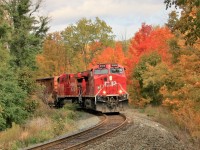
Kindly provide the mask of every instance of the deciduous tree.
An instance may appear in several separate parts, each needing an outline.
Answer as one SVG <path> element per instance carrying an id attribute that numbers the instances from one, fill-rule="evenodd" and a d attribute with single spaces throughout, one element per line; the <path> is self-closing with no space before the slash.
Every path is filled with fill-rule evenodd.
<path id="1" fill-rule="evenodd" d="M 38 72 L 39 76 L 44 77 L 52 76 L 61 74 L 65 72 L 65 71 L 69 71 L 69 64 L 67 64 L 68 60 L 71 59 L 67 54 L 62 38 L 59 32 L 54 32 L 56 33 L 50 33 L 46 38 L 43 45 L 43 52 L 37 56 L 37 61 L 39 69 Z"/>
<path id="2" fill-rule="evenodd" d="M 66 28 L 62 33 L 64 40 L 65 43 L 67 47 L 67 50 L 72 51 L 77 54 L 78 53 L 80 54 L 81 52 L 85 65 L 85 69 L 87 68 L 89 63 L 93 58 L 95 54 L 98 51 L 112 44 L 114 36 L 113 36 L 112 32 L 112 28 L 106 24 L 103 20 L 101 20 L 97 17 L 94 21 L 93 20 L 84 18 L 78 21 L 75 25 L 71 25 Z M 97 42 L 99 43 L 98 47 L 95 47 L 95 49 L 91 50 L 93 44 L 95 43 Z"/>
<path id="3" fill-rule="evenodd" d="M 173 36 L 170 31 L 167 27 L 153 27 L 149 25 L 144 24 L 143 23 L 141 28 L 135 35 L 132 39 L 130 43 L 129 50 L 129 54 L 126 62 L 128 77 L 130 77 L 134 68 L 134 67 L 139 61 L 142 55 L 143 56 L 145 53 L 146 55 L 151 53 L 154 51 L 161 55 L 163 61 L 164 61 L 169 64 L 170 63 L 170 59 L 169 46 L 167 42 L 167 41 L 173 37 Z"/>
<path id="4" fill-rule="evenodd" d="M 90 68 L 91 67 L 94 65 L 102 63 L 117 63 L 123 65 L 124 65 L 125 56 L 123 51 L 122 48 L 122 44 L 120 43 L 116 43 L 116 44 L 115 48 L 111 48 L 109 47 L 105 49 L 94 58 L 93 59 L 90 64 Z"/>
<path id="5" fill-rule="evenodd" d="M 179 31 L 184 34 L 186 40 L 186 44 L 188 44 L 192 45 L 197 41 L 199 40 L 200 36 L 200 1 L 198 0 L 164 0 L 167 9 L 174 5 L 176 7 L 180 8 L 181 12 L 181 14 L 180 19 L 175 22 L 174 29 Z"/>

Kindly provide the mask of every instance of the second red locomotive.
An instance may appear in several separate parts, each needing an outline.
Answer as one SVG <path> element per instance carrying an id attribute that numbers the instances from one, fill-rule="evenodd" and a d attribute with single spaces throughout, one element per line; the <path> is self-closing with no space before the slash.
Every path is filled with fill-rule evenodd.
<path id="1" fill-rule="evenodd" d="M 103 112 L 118 112 L 123 110 L 128 103 L 128 94 L 126 90 L 126 80 L 125 71 L 124 67 L 118 64 L 100 64 L 95 66 L 89 70 L 82 72 L 74 74 L 63 74 L 58 77 L 57 82 L 57 86 L 53 93 L 53 97 L 55 98 L 55 105 L 61 107 L 66 101 L 70 101 L 79 103 L 81 107 L 95 110 Z"/>

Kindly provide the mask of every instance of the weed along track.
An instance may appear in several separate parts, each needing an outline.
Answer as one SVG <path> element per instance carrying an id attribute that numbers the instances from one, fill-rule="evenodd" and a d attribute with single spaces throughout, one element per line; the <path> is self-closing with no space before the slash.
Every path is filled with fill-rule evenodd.
<path id="1" fill-rule="evenodd" d="M 38 145 L 34 147 L 28 148 L 28 150 L 58 150 L 63 149 L 61 150 L 71 149 L 75 149 L 83 147 L 97 140 L 102 137 L 102 138 L 110 133 L 112 133 L 116 131 L 122 127 L 127 123 L 127 121 L 126 117 L 122 114 L 117 114 L 119 115 L 103 115 L 103 119 L 101 115 L 101 120 L 102 120 L 99 124 L 94 127 L 79 133 L 50 142 L 43 144 Z"/>

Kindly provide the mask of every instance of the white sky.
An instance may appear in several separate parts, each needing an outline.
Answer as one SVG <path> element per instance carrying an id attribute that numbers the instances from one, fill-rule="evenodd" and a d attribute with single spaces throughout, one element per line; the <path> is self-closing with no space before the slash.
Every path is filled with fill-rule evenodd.
<path id="1" fill-rule="evenodd" d="M 105 21 L 108 25 L 112 27 L 112 31 L 116 36 L 116 40 L 121 40 L 128 39 L 134 36 L 135 32 L 140 28 L 142 23 L 144 22 L 151 25 L 163 25 L 167 22 L 168 16 L 169 11 L 166 11 L 164 3 L 164 0 L 43 0 L 43 2 L 40 11 L 51 18 L 50 24 L 50 31 L 48 32 L 60 31 L 64 30 L 69 24 L 75 24 L 79 20 L 84 17 L 88 19 L 95 19 L 95 17 L 99 17 L 100 19 Z"/>

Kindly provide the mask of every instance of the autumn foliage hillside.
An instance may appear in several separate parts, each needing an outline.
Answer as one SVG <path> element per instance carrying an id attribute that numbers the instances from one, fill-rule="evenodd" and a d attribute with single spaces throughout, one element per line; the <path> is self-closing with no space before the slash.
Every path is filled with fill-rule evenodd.
<path id="1" fill-rule="evenodd" d="M 144 107 L 148 105 L 159 106 L 168 109 L 169 113 L 171 113 L 179 126 L 191 134 L 194 139 L 200 139 L 200 80 L 200 49 L 183 45 L 183 38 L 177 37 L 166 27 L 154 27 L 143 23 L 142 26 L 130 41 L 128 47 L 128 51 L 124 50 L 121 42 L 117 42 L 112 46 L 102 46 L 102 43 L 96 42 L 88 44 L 85 50 L 87 53 L 83 58 L 84 53 L 73 52 L 72 49 L 66 49 L 69 47 L 62 40 L 62 34 L 54 33 L 49 36 L 44 43 L 44 49 L 42 54 L 38 55 L 37 60 L 39 65 L 40 75 L 53 75 L 68 72 L 75 72 L 78 70 L 85 70 L 84 58 L 89 58 L 93 58 L 86 61 L 89 61 L 87 68 L 89 68 L 96 64 L 103 63 L 118 63 L 124 65 L 126 69 L 126 73 L 128 81 L 130 98 L 129 103 L 135 107 Z"/>
<path id="2" fill-rule="evenodd" d="M 130 101 L 132 105 L 140 107 L 144 107 L 148 105 L 161 106 L 168 109 L 169 111 L 174 117 L 178 125 L 192 136 L 194 141 L 198 141 L 200 138 L 200 69 L 200 51 L 197 47 L 193 47 L 189 46 L 179 45 L 183 40 L 181 36 L 180 37 L 176 37 L 170 32 L 168 28 L 162 27 L 152 28 L 151 26 L 143 24 L 141 28 L 135 35 L 132 39 L 129 48 L 129 54 L 127 57 L 127 62 L 126 66 L 128 75 L 129 83 L 129 90 L 131 97 Z"/>

